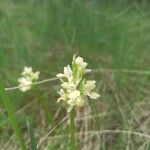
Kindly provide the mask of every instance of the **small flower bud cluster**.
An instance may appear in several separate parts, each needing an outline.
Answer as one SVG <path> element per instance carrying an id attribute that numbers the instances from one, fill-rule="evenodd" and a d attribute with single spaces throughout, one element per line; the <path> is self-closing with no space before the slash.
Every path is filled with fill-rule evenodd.
<path id="1" fill-rule="evenodd" d="M 61 88 L 59 92 L 60 98 L 59 97 L 58 102 L 60 101 L 64 101 L 68 106 L 68 112 L 69 112 L 75 107 L 73 106 L 77 106 L 81 107 L 84 106 L 87 96 L 91 98 L 92 99 L 96 99 L 100 97 L 100 95 L 94 92 L 93 91 L 96 86 L 96 81 L 94 80 L 90 80 L 86 81 L 85 76 L 84 78 L 85 73 L 91 71 L 86 69 L 86 68 L 88 64 L 85 62 L 84 62 L 83 58 L 79 57 L 76 57 L 76 55 L 73 56 L 72 66 L 70 68 L 69 64 L 67 67 L 64 67 L 64 73 L 60 73 L 56 75 L 56 76 L 60 78 L 61 82 Z"/>
<path id="2" fill-rule="evenodd" d="M 24 69 L 21 75 L 22 75 L 22 77 L 18 79 L 19 85 L 19 89 L 23 92 L 25 92 L 29 90 L 30 88 L 31 90 L 32 83 L 39 79 L 39 75 L 41 73 L 39 71 L 35 72 L 34 73 L 32 67 L 24 67 Z"/>

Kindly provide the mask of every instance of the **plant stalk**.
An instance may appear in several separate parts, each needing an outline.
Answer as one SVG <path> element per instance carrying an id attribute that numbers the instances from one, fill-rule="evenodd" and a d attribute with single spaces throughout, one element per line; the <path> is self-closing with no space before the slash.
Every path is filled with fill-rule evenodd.
<path id="1" fill-rule="evenodd" d="M 70 130 L 71 140 L 70 144 L 71 150 L 76 150 L 76 141 L 75 134 L 76 130 L 75 125 L 75 111 L 73 108 L 72 111 L 70 113 Z"/>

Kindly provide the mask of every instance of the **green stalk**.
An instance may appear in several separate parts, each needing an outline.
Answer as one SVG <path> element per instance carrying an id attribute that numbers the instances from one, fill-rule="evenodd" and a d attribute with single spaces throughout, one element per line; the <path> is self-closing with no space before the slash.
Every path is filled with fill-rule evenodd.
<path id="1" fill-rule="evenodd" d="M 75 131 L 76 133 L 75 124 L 75 112 L 73 108 L 72 111 L 70 113 L 70 130 L 71 140 L 70 144 L 71 150 L 76 150 L 76 144 Z"/>
<path id="2" fill-rule="evenodd" d="M 5 107 L 6 110 L 11 124 L 15 134 L 17 140 L 19 145 L 20 145 L 20 149 L 22 150 L 26 150 L 26 148 L 24 140 L 20 130 L 18 126 L 17 120 L 15 116 L 15 113 L 14 113 L 12 105 L 7 95 L 6 95 L 4 87 L 0 86 L 0 98 L 3 100 Z"/>
<path id="3" fill-rule="evenodd" d="M 29 119 L 25 122 L 27 122 L 27 126 L 30 137 L 30 150 L 37 150 L 37 144 L 34 132 L 32 124 L 30 120 Z"/>

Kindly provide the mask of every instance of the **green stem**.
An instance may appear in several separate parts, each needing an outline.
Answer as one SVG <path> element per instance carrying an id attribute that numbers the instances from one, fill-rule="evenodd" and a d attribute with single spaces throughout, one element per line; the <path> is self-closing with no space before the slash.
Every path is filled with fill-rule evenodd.
<path id="1" fill-rule="evenodd" d="M 21 150 L 26 150 L 26 148 L 24 140 L 20 130 L 18 126 L 17 120 L 15 116 L 15 113 L 14 113 L 12 105 L 8 97 L 5 92 L 4 87 L 0 86 L 0 96 L 2 99 L 4 103 L 7 113 L 9 117 L 9 119 L 15 134 L 18 141 L 18 143 L 20 146 Z"/>
<path id="2" fill-rule="evenodd" d="M 70 130 L 71 140 L 70 144 L 71 150 L 76 150 L 76 144 L 75 131 L 76 133 L 75 124 L 75 120 L 74 122 L 75 116 L 75 112 L 73 108 L 72 111 L 70 113 Z"/>

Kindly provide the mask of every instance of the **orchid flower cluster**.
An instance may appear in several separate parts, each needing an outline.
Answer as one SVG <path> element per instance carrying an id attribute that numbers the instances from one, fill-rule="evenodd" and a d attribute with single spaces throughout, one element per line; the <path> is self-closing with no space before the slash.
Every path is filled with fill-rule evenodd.
<path id="1" fill-rule="evenodd" d="M 56 75 L 59 79 L 60 77 L 61 84 L 61 88 L 58 92 L 60 96 L 60 97 L 58 100 L 58 102 L 62 101 L 66 103 L 68 107 L 68 112 L 69 112 L 76 106 L 80 107 L 84 106 L 86 101 L 87 97 L 89 97 L 92 99 L 96 99 L 100 97 L 100 95 L 93 91 L 95 89 L 96 85 L 96 81 L 94 80 L 86 80 L 85 77 L 85 73 L 89 72 L 90 70 L 85 68 L 89 65 L 85 62 L 84 62 L 83 58 L 79 57 L 76 57 L 76 55 L 73 56 L 72 66 L 68 65 L 67 67 L 64 67 L 64 73 L 60 73 Z"/>
<path id="2" fill-rule="evenodd" d="M 40 71 L 39 73 L 39 71 L 35 72 L 34 73 L 32 67 L 24 67 L 23 71 L 21 75 L 22 75 L 22 77 L 18 79 L 19 84 L 19 88 L 22 92 L 26 92 L 26 91 L 30 90 L 33 83 L 34 82 L 38 80 L 39 78 Z"/>
<path id="3" fill-rule="evenodd" d="M 58 92 L 60 96 L 60 97 L 58 100 L 58 102 L 63 101 L 68 107 L 68 112 L 69 112 L 76 106 L 80 107 L 84 106 L 88 97 L 92 99 L 96 99 L 100 97 L 100 95 L 95 92 L 94 91 L 94 90 L 96 86 L 96 81 L 94 80 L 87 80 L 85 79 L 85 75 L 86 73 L 91 71 L 90 69 L 86 69 L 86 68 L 88 64 L 85 61 L 84 63 L 84 59 L 80 57 L 76 57 L 74 54 L 72 64 L 71 66 L 69 65 L 65 67 L 64 68 L 64 73 L 60 73 L 56 75 L 60 80 L 61 82 L 61 88 Z M 39 71 L 35 72 L 34 73 L 32 67 L 24 67 L 22 74 L 21 72 L 22 77 L 18 79 L 19 85 L 19 89 L 23 92 L 25 92 L 31 89 L 32 84 L 39 79 L 39 75 L 40 73 Z"/>

